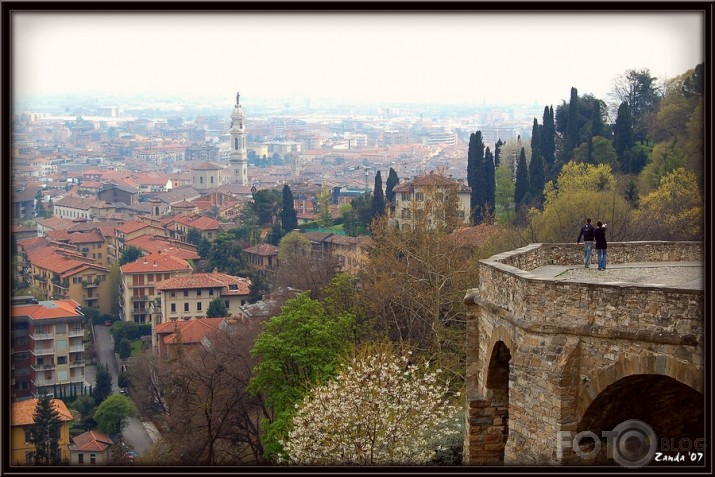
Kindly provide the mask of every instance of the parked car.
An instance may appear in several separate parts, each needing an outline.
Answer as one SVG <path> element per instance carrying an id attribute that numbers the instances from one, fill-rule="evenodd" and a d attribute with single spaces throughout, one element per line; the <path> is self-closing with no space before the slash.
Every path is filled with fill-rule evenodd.
<path id="1" fill-rule="evenodd" d="M 106 320 L 104 323 L 105 326 L 112 326 L 113 322 L 110 320 Z"/>

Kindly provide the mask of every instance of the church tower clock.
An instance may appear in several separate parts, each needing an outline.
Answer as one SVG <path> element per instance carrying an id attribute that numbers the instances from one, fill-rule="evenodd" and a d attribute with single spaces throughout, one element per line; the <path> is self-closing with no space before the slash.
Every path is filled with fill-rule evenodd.
<path id="1" fill-rule="evenodd" d="M 245 114 L 240 104 L 240 94 L 237 92 L 235 106 L 231 116 L 231 124 L 229 132 L 231 137 L 231 143 L 229 160 L 230 166 L 231 183 L 246 186 L 248 185 L 248 179 L 247 170 L 248 160 L 246 148 Z"/>

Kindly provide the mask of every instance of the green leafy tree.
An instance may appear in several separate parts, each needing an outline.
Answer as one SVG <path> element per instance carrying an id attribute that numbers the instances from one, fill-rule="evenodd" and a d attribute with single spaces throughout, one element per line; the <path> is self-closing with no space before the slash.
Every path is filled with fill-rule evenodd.
<path id="1" fill-rule="evenodd" d="M 633 138 L 635 142 L 644 142 L 648 134 L 648 124 L 652 115 L 657 111 L 661 94 L 656 82 L 657 78 L 652 76 L 648 69 L 636 70 L 630 69 L 614 80 L 614 85 L 611 95 L 620 103 L 627 103 L 632 117 L 633 125 Z"/>
<path id="2" fill-rule="evenodd" d="M 327 188 L 323 188 L 317 195 L 318 202 L 319 206 L 319 219 L 318 221 L 320 226 L 325 228 L 329 227 L 333 224 L 333 220 L 330 208 L 332 195 Z"/>
<path id="3" fill-rule="evenodd" d="M 202 237 L 201 233 L 198 229 L 192 228 L 188 231 L 186 238 L 186 241 L 191 244 L 198 246 L 200 244 Z"/>
<path id="4" fill-rule="evenodd" d="M 255 213 L 258 218 L 258 224 L 264 227 L 273 225 L 280 221 L 280 205 L 282 202 L 282 195 L 280 191 L 268 189 L 262 189 L 253 194 L 253 199 L 252 206 Z"/>
<path id="5" fill-rule="evenodd" d="M 211 248 L 212 244 L 207 238 L 201 237 L 197 248 L 197 252 L 201 258 L 205 259 L 209 258 L 211 252 Z"/>
<path id="6" fill-rule="evenodd" d="M 366 351 L 359 351 L 349 364 L 342 367 L 339 375 L 325 384 L 314 388 L 300 405 L 292 421 L 292 427 L 282 444 L 287 455 L 283 460 L 291 464 L 312 465 L 408 465 L 427 464 L 435 458 L 435 448 L 430 445 L 436 435 L 443 437 L 450 433 L 449 423 L 462 406 L 451 395 L 448 384 L 441 379 L 442 369 L 431 370 L 428 363 L 413 364 L 410 354 L 398 357 L 391 350 L 391 345 L 381 347 L 373 346 Z"/>
<path id="7" fill-rule="evenodd" d="M 127 359 L 130 357 L 132 348 L 131 346 L 131 342 L 127 339 L 126 338 L 122 338 L 119 345 L 119 358 L 123 360 Z"/>
<path id="8" fill-rule="evenodd" d="M 96 378 L 93 397 L 98 405 L 104 401 L 112 392 L 112 378 L 106 365 L 97 364 Z"/>
<path id="9" fill-rule="evenodd" d="M 264 447 L 268 456 L 274 455 L 282 450 L 278 440 L 284 437 L 296 406 L 313 383 L 322 382 L 336 374 L 341 358 L 349 347 L 354 318 L 351 314 L 329 315 L 319 301 L 310 298 L 307 291 L 294 298 L 286 302 L 279 315 L 266 322 L 263 331 L 256 340 L 252 354 L 258 361 L 249 385 L 249 391 L 265 395 L 265 402 L 274 412 L 274 419 L 265 426 L 266 432 Z"/>
<path id="10" fill-rule="evenodd" d="M 228 316 L 228 310 L 223 299 L 219 297 L 217 297 L 210 302 L 207 311 L 207 318 L 225 317 Z"/>
<path id="11" fill-rule="evenodd" d="M 344 214 L 344 227 L 349 236 L 354 236 L 369 234 L 369 228 L 372 218 L 372 204 L 371 193 L 368 192 L 352 200 L 350 204 L 351 210 Z"/>
<path id="12" fill-rule="evenodd" d="M 393 203 L 395 194 L 393 191 L 394 187 L 399 184 L 399 178 L 396 171 L 391 167 L 389 171 L 388 177 L 386 183 L 386 189 L 385 196 L 388 203 Z"/>
<path id="13" fill-rule="evenodd" d="M 696 176 L 693 172 L 687 171 L 683 168 L 679 168 L 663 176 L 657 189 L 642 197 L 638 211 L 638 231 L 642 234 L 637 240 L 690 240 L 699 241 L 703 240 L 704 222 L 704 202 Z"/>
<path id="14" fill-rule="evenodd" d="M 298 228 L 297 213 L 294 206 L 294 200 L 292 192 L 289 186 L 287 184 L 283 186 L 282 195 L 281 224 L 284 232 L 288 233 Z"/>
<path id="15" fill-rule="evenodd" d="M 114 435 L 120 434 L 128 419 L 137 415 L 137 409 L 133 402 L 125 396 L 120 394 L 112 394 L 99 405 L 94 413 L 94 418 L 98 424 L 100 430 L 105 433 Z"/>
<path id="16" fill-rule="evenodd" d="M 244 274 L 247 268 L 243 252 L 239 241 L 234 234 L 227 232 L 218 232 L 212 244 L 208 259 L 208 270 L 217 269 L 222 272 L 232 275 L 239 275 Z"/>
<path id="17" fill-rule="evenodd" d="M 508 219 L 514 208 L 515 187 L 514 178 L 514 169 L 505 162 L 501 162 L 495 172 L 496 178 L 495 199 L 496 215 L 502 220 Z"/>
<path id="18" fill-rule="evenodd" d="M 381 172 L 377 171 L 375 178 L 374 187 L 372 198 L 372 215 L 373 219 L 385 215 L 385 210 L 386 204 L 382 184 Z"/>
<path id="19" fill-rule="evenodd" d="M 528 199 L 529 185 L 529 177 L 526 160 L 526 154 L 524 148 L 521 148 L 516 170 L 516 178 L 514 194 L 514 200 L 516 204 L 524 203 Z"/>
<path id="20" fill-rule="evenodd" d="M 36 447 L 34 458 L 34 465 L 56 465 L 60 463 L 59 446 L 62 421 L 52 399 L 46 395 L 41 395 L 38 400 L 33 415 L 33 423 L 30 429 L 31 437 L 31 441 Z"/>
<path id="21" fill-rule="evenodd" d="M 129 245 L 124 247 L 123 251 L 120 258 L 119 263 L 120 266 L 129 263 L 133 262 L 142 257 L 143 253 L 141 249 L 133 245 Z"/>

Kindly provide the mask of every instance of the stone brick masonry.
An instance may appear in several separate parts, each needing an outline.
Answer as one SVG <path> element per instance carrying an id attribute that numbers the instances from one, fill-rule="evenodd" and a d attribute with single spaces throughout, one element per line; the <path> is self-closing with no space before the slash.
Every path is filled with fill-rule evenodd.
<path id="1" fill-rule="evenodd" d="M 583 259 L 582 248 L 574 244 L 533 244 L 517 250 L 496 255 L 480 262 L 479 287 L 467 292 L 467 425 L 464 460 L 466 464 L 494 464 L 521 465 L 580 463 L 571 449 L 557 450 L 557 432 L 608 431 L 627 418 L 646 420 L 661 437 L 693 436 L 693 418 L 675 422 L 657 409 L 685 405 L 697 407 L 703 391 L 703 331 L 704 295 L 701 289 L 614 282 L 576 282 L 541 277 L 530 272 L 547 265 L 580 265 Z M 630 242 L 609 244 L 609 263 L 702 261 L 704 244 L 697 242 Z M 685 414 L 692 416 L 702 415 L 702 409 L 689 409 Z M 642 403 L 642 392 L 653 390 L 646 403 Z"/>

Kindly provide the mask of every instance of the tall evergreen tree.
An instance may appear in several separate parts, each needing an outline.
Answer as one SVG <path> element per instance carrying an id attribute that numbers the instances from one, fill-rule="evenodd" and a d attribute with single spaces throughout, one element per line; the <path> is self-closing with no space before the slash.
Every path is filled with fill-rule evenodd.
<path id="1" fill-rule="evenodd" d="M 529 199 L 540 204 L 543 203 L 543 194 L 545 182 L 545 177 L 544 162 L 542 157 L 538 139 L 540 129 L 538 126 L 536 119 L 534 119 L 533 132 L 537 137 L 536 141 L 532 138 L 532 156 L 529 165 Z"/>
<path id="2" fill-rule="evenodd" d="M 385 214 L 385 209 L 386 205 L 385 198 L 382 186 L 381 172 L 377 171 L 375 178 L 374 188 L 372 198 L 372 217 L 375 218 L 379 217 Z"/>
<path id="3" fill-rule="evenodd" d="M 399 178 L 395 170 L 391 167 L 389 171 L 388 177 L 386 183 L 386 199 L 388 203 L 393 203 L 395 194 L 393 191 L 394 187 L 399 184 Z"/>
<path id="4" fill-rule="evenodd" d="M 495 145 L 494 158 L 494 162 L 495 168 L 498 168 L 500 164 L 501 148 L 504 144 L 504 142 L 502 142 L 500 137 Z"/>
<path id="5" fill-rule="evenodd" d="M 614 141 L 613 146 L 622 168 L 623 172 L 630 173 L 631 169 L 629 162 L 629 153 L 633 145 L 634 140 L 633 131 L 633 125 L 629 105 L 624 101 L 619 107 L 615 124 L 614 133 Z"/>
<path id="6" fill-rule="evenodd" d="M 482 211 L 485 201 L 484 192 L 485 194 L 485 180 L 483 172 L 484 162 L 484 147 L 481 131 L 477 131 L 470 135 L 470 141 L 468 151 L 467 178 L 468 185 L 471 189 L 470 204 L 473 225 L 479 225 L 482 221 Z"/>
<path id="7" fill-rule="evenodd" d="M 58 412 L 52 403 L 52 399 L 46 395 L 42 395 L 38 400 L 33 416 L 33 424 L 31 427 L 31 440 L 36 449 L 34 460 L 34 465 L 56 465 L 60 463 L 59 450 L 59 442 L 61 435 L 61 420 Z"/>
<path id="8" fill-rule="evenodd" d="M 294 199 L 290 188 L 286 183 L 282 191 L 282 202 L 281 219 L 282 229 L 287 233 L 292 231 L 298 228 L 297 213 L 294 207 Z"/>
<path id="9" fill-rule="evenodd" d="M 606 137 L 606 128 L 604 123 L 602 111 L 603 111 L 603 105 L 602 101 L 595 99 L 593 103 L 591 122 L 591 137 L 601 136 L 602 137 Z"/>
<path id="10" fill-rule="evenodd" d="M 108 397 L 112 392 L 112 377 L 108 370 L 107 365 L 98 364 L 96 370 L 96 382 L 94 392 L 95 403 L 98 405 Z"/>
<path id="11" fill-rule="evenodd" d="M 578 122 L 579 118 L 579 106 L 578 93 L 576 88 L 572 87 L 571 89 L 570 100 L 568 110 L 567 127 L 566 131 L 564 157 L 563 160 L 564 163 L 568 162 L 574 149 L 579 145 L 579 126 Z"/>
<path id="12" fill-rule="evenodd" d="M 554 167 L 556 147 L 555 144 L 555 124 L 553 106 L 549 107 L 545 107 L 542 120 L 543 124 L 543 129 L 540 135 L 540 149 L 546 168 L 550 171 Z"/>
<path id="13" fill-rule="evenodd" d="M 42 200 L 43 198 L 41 190 L 38 190 L 38 191 L 35 196 L 35 216 L 40 218 L 44 218 L 45 214 L 45 208 Z"/>
<path id="14" fill-rule="evenodd" d="M 529 176 L 527 168 L 525 149 L 522 147 L 517 165 L 514 200 L 517 205 L 524 202 L 528 199 L 529 185 Z"/>
<path id="15" fill-rule="evenodd" d="M 487 146 L 485 153 L 484 167 L 485 185 L 484 199 L 486 204 L 488 204 L 488 208 L 484 212 L 491 218 L 493 218 L 495 214 L 496 184 L 495 180 L 496 176 L 494 157 L 489 148 Z"/>

